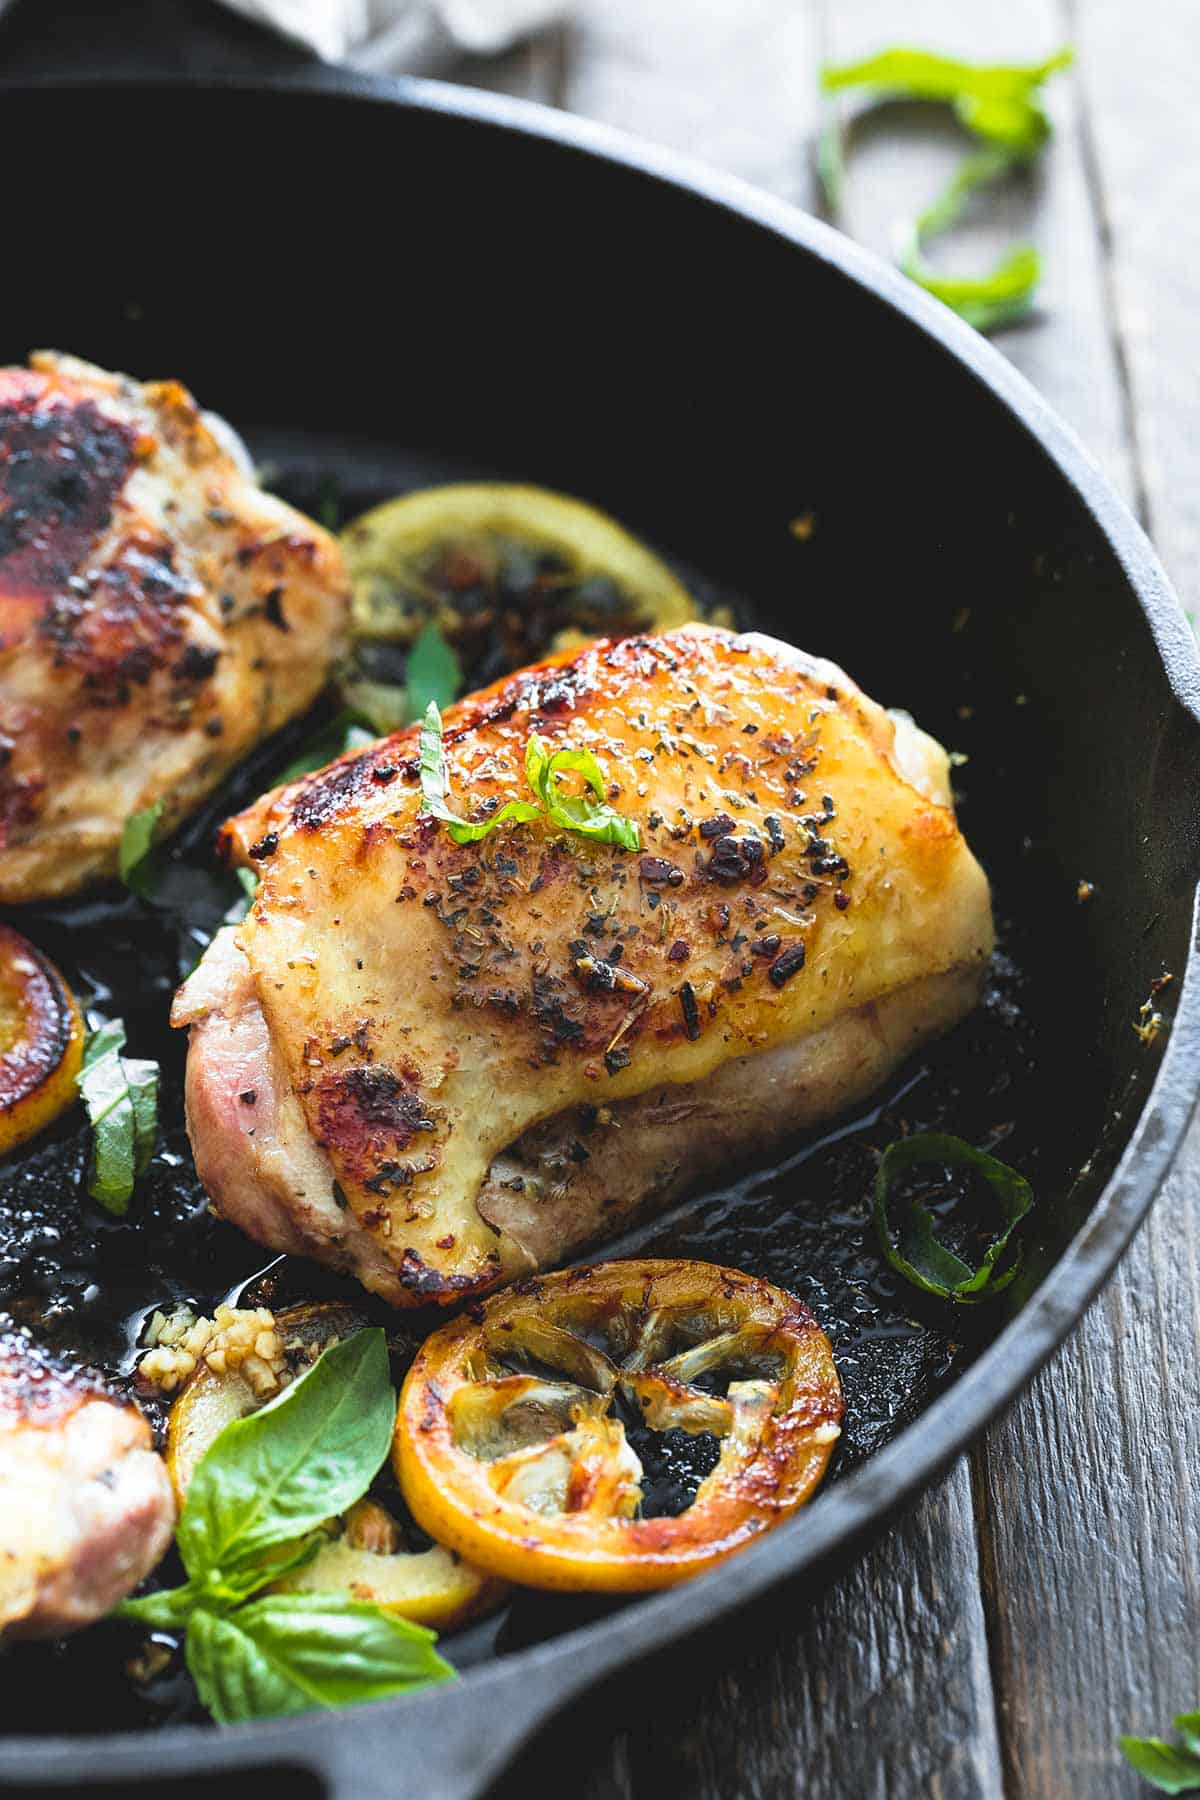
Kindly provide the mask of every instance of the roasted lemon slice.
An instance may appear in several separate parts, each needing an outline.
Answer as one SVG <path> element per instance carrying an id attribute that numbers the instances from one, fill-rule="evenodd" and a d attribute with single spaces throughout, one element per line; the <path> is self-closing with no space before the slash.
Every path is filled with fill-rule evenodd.
<path id="1" fill-rule="evenodd" d="M 686 588 L 659 558 L 603 512 L 574 498 L 536 487 L 501 483 L 469 483 L 417 491 L 373 509 L 345 529 L 341 541 L 353 585 L 353 622 L 357 645 L 356 665 L 345 684 L 349 699 L 358 691 L 369 703 L 379 687 L 403 687 L 407 650 L 431 620 L 459 659 L 465 689 L 476 689 L 548 654 L 597 637 L 665 630 L 697 617 L 697 608 Z"/>
<path id="2" fill-rule="evenodd" d="M 27 940 L 10 927 L 0 925 L 0 1156 L 36 1134 L 77 1097 L 76 1078 L 81 1067 L 84 1033 L 77 1002 L 56 967 Z"/>
<path id="3" fill-rule="evenodd" d="M 274 1591 L 325 1593 L 341 1592 L 442 1632 L 451 1630 L 488 1611 L 503 1599 L 506 1587 L 436 1543 L 426 1548 L 410 1549 L 401 1527 L 384 1506 L 367 1499 L 328 1525 L 330 1540 L 310 1563 L 279 1581 Z M 167 1467 L 181 1506 L 198 1463 L 226 1425 L 257 1410 L 266 1400 L 237 1369 L 217 1370 L 202 1362 L 177 1398 L 168 1421 Z M 276 1316 L 275 1327 L 290 1365 L 297 1373 L 330 1343 L 360 1330 L 365 1322 L 352 1308 L 331 1303 L 290 1307 Z"/>
<path id="4" fill-rule="evenodd" d="M 407 1504 L 424 1528 L 494 1575 L 533 1587 L 630 1592 L 668 1586 L 713 1566 L 803 1504 L 819 1484 L 840 1431 L 842 1396 L 829 1342 L 806 1306 L 788 1293 L 739 1272 L 696 1262 L 640 1260 L 573 1270 L 526 1280 L 435 1332 L 420 1349 L 403 1387 L 392 1456 Z M 711 1466 L 682 1511 L 645 1516 L 642 1467 L 624 1420 L 656 1432 L 676 1430 L 711 1441 Z"/>

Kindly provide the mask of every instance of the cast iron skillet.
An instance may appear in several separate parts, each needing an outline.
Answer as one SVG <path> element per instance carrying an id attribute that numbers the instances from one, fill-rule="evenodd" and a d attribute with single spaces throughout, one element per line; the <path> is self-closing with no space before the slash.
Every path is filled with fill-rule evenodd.
<path id="1" fill-rule="evenodd" d="M 864 684 L 969 753 L 964 821 L 991 872 L 1014 959 L 993 996 L 992 1024 L 1036 1045 L 1031 1084 L 1024 1051 L 979 1082 L 996 1033 L 955 1038 L 930 1079 L 969 1112 L 986 1092 L 994 1127 L 1013 1082 L 1013 1154 L 1032 1169 L 1041 1198 L 1021 1277 L 892 1423 L 904 1429 L 826 1490 L 809 1510 L 712 1576 L 635 1606 L 573 1617 L 571 1634 L 477 1664 L 458 1686 L 347 1714 L 220 1732 L 188 1727 L 111 1736 L 14 1738 L 0 1746 L 0 1780 L 23 1787 L 195 1776 L 206 1793 L 234 1771 L 349 1796 L 477 1793 L 535 1727 L 578 1693 L 786 1586 L 793 1596 L 916 1493 L 1023 1384 L 1080 1317 L 1148 1208 L 1188 1120 L 1200 1047 L 1200 984 L 1192 964 L 1200 675 L 1191 638 L 1145 539 L 1079 447 L 999 353 L 839 235 L 735 182 L 579 121 L 511 101 L 425 83 L 386 84 L 303 70 L 284 81 L 44 83 L 3 95 L 8 142 L 27 147 L 6 205 L 10 258 L 0 322 L 5 361 L 47 341 L 140 373 L 177 373 L 290 467 L 294 489 L 333 469 L 354 497 L 468 468 L 542 480 L 596 499 L 752 611 L 757 624 L 844 662 Z M 723 1259 L 753 1261 L 804 1181 L 804 1153 L 663 1230 L 673 1243 L 710 1218 Z M 1139 1007 L 1165 969 L 1165 1030 L 1147 1046 L 1133 1032 Z M 921 1107 L 921 1070 L 884 1107 Z M 802 540 L 786 527 L 804 514 L 816 527 Z M 1097 884 L 1090 906 L 1075 900 L 1080 880 Z"/>

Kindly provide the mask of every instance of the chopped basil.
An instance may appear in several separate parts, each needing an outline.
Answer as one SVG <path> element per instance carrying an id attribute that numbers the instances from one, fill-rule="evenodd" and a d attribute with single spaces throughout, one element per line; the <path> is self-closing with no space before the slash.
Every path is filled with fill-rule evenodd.
<path id="1" fill-rule="evenodd" d="M 464 844 L 480 840 L 505 821 L 527 822 L 541 817 L 541 808 L 529 802 L 515 800 L 509 802 L 485 821 L 474 823 L 463 820 L 450 810 L 448 783 L 440 711 L 436 703 L 430 701 L 419 734 L 419 764 L 422 795 L 422 812 L 444 822 L 454 843 Z"/>
<path id="2" fill-rule="evenodd" d="M 1020 1263 L 1019 1247 L 1005 1257 L 1013 1230 L 1035 1204 L 1032 1189 L 1022 1176 L 998 1160 L 949 1134 L 931 1133 L 911 1136 L 890 1144 L 883 1154 L 875 1181 L 874 1218 L 883 1253 L 890 1266 L 924 1292 L 968 1306 L 992 1298 L 1014 1279 Z M 926 1207 L 913 1197 L 901 1201 L 898 1233 L 893 1227 L 891 1191 L 897 1176 L 918 1165 L 974 1169 L 987 1183 L 997 1200 L 1004 1226 L 989 1242 L 978 1268 L 974 1268 L 934 1236 L 934 1218 Z"/>
<path id="3" fill-rule="evenodd" d="M 479 822 L 464 821 L 450 809 L 441 717 L 437 705 L 430 702 L 419 735 L 419 759 L 423 812 L 444 822 L 454 842 L 463 844 L 480 840 L 507 819 L 523 824 L 540 818 L 573 833 L 635 850 L 641 846 L 639 826 L 607 805 L 603 772 L 591 751 L 565 749 L 552 753 L 536 733 L 527 741 L 524 773 L 539 802 L 510 801 L 487 819 Z M 565 794 L 558 784 L 561 773 L 580 772 L 595 798 Z"/>
<path id="4" fill-rule="evenodd" d="M 260 1410 L 225 1427 L 196 1468 L 179 1521 L 176 1543 L 188 1578 L 184 1586 L 122 1603 L 118 1615 L 154 1628 L 185 1629 L 187 1662 L 204 1705 L 223 1724 L 381 1698 L 453 1678 L 453 1670 L 433 1651 L 434 1633 L 341 1593 L 293 1595 L 264 1592 L 288 1570 L 308 1561 L 322 1542 L 321 1524 L 362 1497 L 388 1453 L 396 1407 L 383 1331 L 373 1327 L 327 1349 L 290 1387 Z"/>
<path id="5" fill-rule="evenodd" d="M 1039 255 L 1030 245 L 1014 245 L 985 275 L 960 278 L 940 274 L 925 261 L 925 244 L 957 222 L 974 191 L 1031 162 L 1041 152 L 1053 129 L 1040 92 L 1047 80 L 1074 60 L 1069 46 L 1039 63 L 986 65 L 968 63 L 921 50 L 900 47 L 856 63 L 823 68 L 819 81 L 826 94 L 864 89 L 873 104 L 901 98 L 948 103 L 964 128 L 987 147 L 967 158 L 943 192 L 904 229 L 900 265 L 910 277 L 982 331 L 993 330 L 1027 315 L 1042 271 Z M 818 166 L 830 210 L 835 216 L 841 205 L 845 174 L 840 123 L 834 117 L 820 139 Z"/>
<path id="6" fill-rule="evenodd" d="M 633 850 L 641 848 L 640 830 L 637 823 L 620 814 L 607 804 L 604 774 L 591 750 L 561 750 L 551 753 L 541 738 L 534 732 L 526 746 L 526 773 L 530 786 L 538 795 L 551 822 L 580 835 Z M 559 786 L 560 773 L 579 772 L 595 797 L 566 795 Z"/>
<path id="7" fill-rule="evenodd" d="M 158 1066 L 154 1062 L 123 1057 L 126 1037 L 123 1021 L 108 1021 L 89 1035 L 77 1084 L 94 1134 L 87 1186 L 89 1195 L 110 1212 L 120 1217 L 127 1211 L 137 1177 L 147 1172 L 157 1137 Z"/>
<path id="8" fill-rule="evenodd" d="M 159 798 L 148 807 L 130 816 L 123 825 L 118 852 L 118 868 L 121 881 L 134 893 L 143 898 L 147 898 L 153 885 L 153 869 L 151 855 L 157 830 L 165 808 L 165 799 Z"/>

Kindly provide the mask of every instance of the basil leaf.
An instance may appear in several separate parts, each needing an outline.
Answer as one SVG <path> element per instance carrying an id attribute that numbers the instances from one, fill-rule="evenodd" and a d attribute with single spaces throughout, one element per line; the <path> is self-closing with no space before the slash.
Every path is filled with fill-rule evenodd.
<path id="1" fill-rule="evenodd" d="M 607 804 L 605 778 L 598 761 L 590 750 L 563 749 L 552 753 L 536 733 L 531 735 L 526 751 L 526 773 L 551 822 L 582 836 L 636 850 L 642 845 L 637 822 L 627 818 Z M 559 785 L 559 775 L 569 772 L 579 772 L 597 799 L 563 793 Z"/>
<path id="2" fill-rule="evenodd" d="M 318 731 L 305 747 L 274 779 L 272 786 L 283 786 L 321 768 L 344 753 L 365 748 L 376 740 L 377 734 L 371 721 L 360 708 L 345 708 Z"/>
<path id="3" fill-rule="evenodd" d="M 132 1599 L 126 1599 L 113 1609 L 113 1616 L 144 1625 L 152 1629 L 176 1630 L 185 1624 L 193 1612 L 201 1594 L 201 1584 L 189 1582 L 176 1588 L 157 1591 Z"/>
<path id="4" fill-rule="evenodd" d="M 929 1133 L 898 1140 L 884 1150 L 875 1182 L 874 1219 L 883 1253 L 890 1266 L 922 1291 L 962 1304 L 977 1304 L 1003 1290 L 1016 1276 L 1020 1260 L 1019 1249 L 1005 1267 L 1000 1264 L 1014 1229 L 1035 1203 L 1032 1190 L 1023 1177 L 1000 1161 L 949 1134 Z M 919 1164 L 974 1168 L 987 1182 L 998 1200 L 1005 1226 L 990 1242 L 979 1268 L 975 1270 L 934 1236 L 934 1221 L 928 1210 L 915 1200 L 909 1200 L 897 1243 L 889 1217 L 889 1192 L 897 1174 Z"/>
<path id="5" fill-rule="evenodd" d="M 436 702 L 430 700 L 419 732 L 419 764 L 423 814 L 434 816 L 446 825 L 452 840 L 459 845 L 479 841 L 506 820 L 528 822 L 541 817 L 541 809 L 532 803 L 518 800 L 510 801 L 487 819 L 479 822 L 464 821 L 450 810 L 441 716 Z"/>
<path id="6" fill-rule="evenodd" d="M 1191 1748 L 1169 1744 L 1160 1739 L 1125 1735 L 1118 1738 L 1118 1745 L 1127 1763 L 1151 1785 L 1163 1792 L 1174 1795 L 1200 1791 L 1200 1757 Z M 1194 1719 L 1198 1715 L 1182 1715 Z"/>
<path id="7" fill-rule="evenodd" d="M 88 1194 L 115 1216 L 124 1216 L 132 1197 L 136 1175 L 146 1173 L 157 1141 L 158 1066 L 150 1061 L 122 1057 L 127 1037 L 122 1020 L 110 1020 L 88 1034 L 77 1084 L 92 1128 L 93 1141 L 87 1188 Z"/>
<path id="8" fill-rule="evenodd" d="M 94 1063 L 112 1051 L 119 1052 L 125 1048 L 126 1036 L 123 1019 L 105 1021 L 94 1030 L 89 1031 L 85 1044 L 81 1066 L 85 1071 Z"/>
<path id="9" fill-rule="evenodd" d="M 135 1177 L 145 1174 L 152 1159 L 157 1139 L 157 1107 L 160 1071 L 156 1062 L 139 1059 L 122 1059 L 122 1065 L 129 1092 L 133 1123 Z"/>
<path id="10" fill-rule="evenodd" d="M 414 719 L 424 718 L 430 703 L 435 703 L 441 710 L 450 705 L 462 687 L 462 671 L 457 655 L 432 618 L 417 637 L 407 661 L 408 718 Z"/>
<path id="11" fill-rule="evenodd" d="M 1188 1749 L 1200 1758 L 1200 1713 L 1194 1712 L 1175 1716 L 1173 1723 L 1174 1729 L 1179 1733 Z"/>
<path id="12" fill-rule="evenodd" d="M 77 1084 L 92 1128 L 93 1141 L 87 1188 L 89 1195 L 110 1212 L 121 1217 L 127 1210 L 134 1188 L 136 1135 L 132 1100 L 122 1061 L 116 1050 L 112 1048 L 83 1066 Z"/>
<path id="13" fill-rule="evenodd" d="M 251 1719 L 284 1716 L 319 1708 L 335 1709 L 358 1702 L 384 1698 L 455 1678 L 453 1669 L 433 1650 L 434 1633 L 366 1604 L 343 1601 L 339 1595 L 266 1596 L 223 1618 L 199 1609 L 188 1623 L 186 1657 L 201 1699 L 219 1723 L 230 1724 Z"/>
<path id="14" fill-rule="evenodd" d="M 130 816 L 123 825 L 118 851 L 118 868 L 121 881 L 133 892 L 142 898 L 148 897 L 153 885 L 153 870 L 150 858 L 158 825 L 165 809 L 165 800 L 160 798 L 144 809 Z"/>
<path id="15" fill-rule="evenodd" d="M 396 1406 L 383 1330 L 373 1327 L 329 1348 L 301 1377 L 260 1410 L 225 1427 L 195 1470 L 177 1531 L 177 1545 L 192 1579 L 228 1575 L 258 1561 L 266 1550 L 312 1531 L 331 1515 L 342 1513 L 362 1495 L 388 1453 Z"/>

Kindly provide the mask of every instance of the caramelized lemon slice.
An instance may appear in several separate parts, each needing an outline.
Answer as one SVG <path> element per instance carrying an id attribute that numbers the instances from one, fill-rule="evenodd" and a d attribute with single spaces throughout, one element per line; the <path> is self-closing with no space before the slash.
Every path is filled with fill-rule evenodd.
<path id="1" fill-rule="evenodd" d="M 353 625 L 357 642 L 356 667 L 344 685 L 349 698 L 378 699 L 378 685 L 403 689 L 408 649 L 431 620 L 454 649 L 468 690 L 484 686 L 513 670 L 590 639 L 668 629 L 698 617 L 696 602 L 666 564 L 610 517 L 577 499 L 537 487 L 500 483 L 468 483 L 421 490 L 378 506 L 348 526 L 340 539 L 353 585 Z"/>
<path id="2" fill-rule="evenodd" d="M 402 1391 L 392 1456 L 407 1504 L 423 1527 L 493 1574 L 532 1587 L 627 1592 L 664 1587 L 711 1568 L 805 1503 L 822 1479 L 840 1430 L 842 1394 L 829 1342 L 808 1308 L 791 1294 L 740 1272 L 696 1262 L 645 1259 L 606 1264 L 527 1279 L 436 1331 L 418 1351 Z M 625 1423 L 709 1440 L 711 1465 L 682 1511 L 654 1516 L 644 1510 L 643 1467 Z"/>
<path id="3" fill-rule="evenodd" d="M 9 926 L 0 926 L 0 1155 L 37 1134 L 77 1097 L 76 1080 L 82 1061 L 84 1031 L 77 1003 L 56 967 L 29 942 Z"/>

